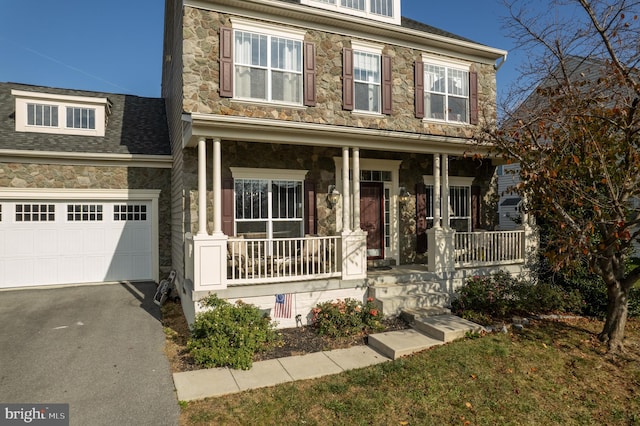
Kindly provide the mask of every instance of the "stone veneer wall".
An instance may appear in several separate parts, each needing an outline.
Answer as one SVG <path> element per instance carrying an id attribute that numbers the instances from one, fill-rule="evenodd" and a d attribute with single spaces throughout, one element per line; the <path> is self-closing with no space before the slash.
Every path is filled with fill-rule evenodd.
<path id="1" fill-rule="evenodd" d="M 383 53 L 392 56 L 393 76 L 393 113 L 389 116 L 370 116 L 342 110 L 342 47 L 351 47 L 351 37 L 308 29 L 304 39 L 316 45 L 317 103 L 315 107 L 291 107 L 252 102 L 242 102 L 219 97 L 219 38 L 218 34 L 220 26 L 231 26 L 230 15 L 185 6 L 183 28 L 183 89 L 184 111 L 204 113 L 333 125 L 468 138 L 473 136 L 474 126 L 445 124 L 416 119 L 414 115 L 414 62 L 421 59 L 422 51 L 394 45 L 385 45 Z M 494 66 L 473 63 L 470 70 L 478 72 L 479 105 L 486 109 L 479 114 L 481 120 L 485 117 L 495 118 L 496 81 Z"/>
<path id="2" fill-rule="evenodd" d="M 0 188 L 33 188 L 100 189 L 160 189 L 159 204 L 159 255 L 160 275 L 163 279 L 171 269 L 171 211 L 170 188 L 171 170 L 155 168 L 132 168 L 108 166 L 62 165 L 14 163 L 0 163 Z"/>
<path id="3" fill-rule="evenodd" d="M 335 209 L 330 208 L 326 201 L 328 186 L 335 183 L 335 164 L 333 158 L 341 156 L 341 149 L 330 148 L 223 141 L 222 146 L 223 177 L 231 177 L 230 167 L 239 167 L 308 170 L 307 179 L 314 181 L 316 188 L 317 230 L 319 235 L 335 235 L 336 219 Z M 416 213 L 415 194 L 416 184 L 423 181 L 423 175 L 431 175 L 433 170 L 433 156 L 427 154 L 399 153 L 362 150 L 360 158 L 402 160 L 399 172 L 399 185 L 406 187 L 413 196 L 407 203 L 399 205 L 399 233 L 400 263 L 405 264 L 427 262 L 426 256 L 415 253 L 416 241 Z M 487 159 L 482 161 L 459 157 L 450 159 L 450 176 L 475 176 L 474 184 L 481 187 L 483 195 L 483 211 L 495 212 L 496 204 L 494 182 L 493 183 L 494 168 Z M 184 172 L 185 192 L 186 196 L 185 205 L 190 207 L 185 214 L 186 228 L 195 234 L 198 226 L 197 185 L 197 150 L 188 148 L 184 154 L 185 163 Z M 210 150 L 207 156 L 207 199 L 212 201 L 211 181 L 212 160 Z M 495 213 L 483 215 L 482 223 L 488 229 L 492 229 L 496 218 Z M 207 209 L 209 227 L 208 232 L 212 231 L 213 206 L 209 200 Z"/>

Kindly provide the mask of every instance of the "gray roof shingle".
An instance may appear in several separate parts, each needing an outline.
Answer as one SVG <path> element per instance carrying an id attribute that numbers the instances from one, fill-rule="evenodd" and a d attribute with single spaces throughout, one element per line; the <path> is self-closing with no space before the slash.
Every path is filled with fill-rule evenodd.
<path id="1" fill-rule="evenodd" d="M 145 98 L 136 96 L 55 88 L 12 83 L 0 83 L 0 149 L 43 151 L 159 155 L 170 155 L 170 144 L 164 100 L 159 98 Z M 53 94 L 107 98 L 112 104 L 105 131 L 105 137 L 19 132 L 15 132 L 15 97 L 11 95 L 12 89 Z"/>

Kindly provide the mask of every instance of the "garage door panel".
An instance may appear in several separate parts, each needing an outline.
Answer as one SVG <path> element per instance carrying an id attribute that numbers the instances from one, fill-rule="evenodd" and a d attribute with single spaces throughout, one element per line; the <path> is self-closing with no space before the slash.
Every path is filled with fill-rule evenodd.
<path id="1" fill-rule="evenodd" d="M 59 266 L 58 271 L 58 281 L 61 283 L 75 283 L 84 282 L 84 271 L 83 256 L 79 255 L 75 255 L 73 256 L 69 255 L 67 256 L 59 257 L 58 262 Z"/>
<path id="2" fill-rule="evenodd" d="M 6 287 L 125 280 L 153 279 L 153 263 L 152 228 L 151 203 L 147 201 L 110 201 L 80 200 L 66 201 L 61 199 L 57 201 L 19 200 L 0 200 L 2 207 L 2 217 L 0 221 L 0 287 Z M 38 209 L 38 222 L 34 221 L 35 205 Z M 18 222 L 18 208 L 23 212 Z M 41 210 L 47 212 L 42 217 Z M 115 214 L 116 208 L 121 214 Z"/>
<path id="3" fill-rule="evenodd" d="M 6 233 L 6 254 L 9 256 L 31 256 L 34 250 L 34 239 L 35 231 L 27 229 L 19 229 L 8 230 Z"/>
<path id="4" fill-rule="evenodd" d="M 63 256 L 68 255 L 75 255 L 73 254 L 81 255 L 84 253 L 83 242 L 83 231 L 80 229 L 73 229 L 65 228 L 59 231 L 63 236 L 58 240 L 59 253 Z"/>
<path id="5" fill-rule="evenodd" d="M 90 229 L 85 229 L 82 233 L 82 240 L 83 238 L 82 247 L 84 252 L 93 254 L 98 253 L 104 253 L 108 248 L 106 244 L 105 237 L 105 229 L 88 228 Z"/>
<path id="6" fill-rule="evenodd" d="M 98 282 L 103 281 L 106 279 L 109 266 L 109 260 L 106 256 L 102 255 L 90 255 L 84 257 L 83 260 L 84 269 L 83 271 L 84 275 L 83 277 L 83 281 L 92 282 Z"/>
<path id="7" fill-rule="evenodd" d="M 6 286 L 24 286 L 34 282 L 32 263 L 31 259 L 24 258 L 10 259 L 5 261 L 5 278 Z"/>
<path id="8" fill-rule="evenodd" d="M 58 252 L 59 230 L 52 228 L 37 230 L 34 235 L 33 248 L 35 254 L 39 256 L 55 256 Z"/>
<path id="9" fill-rule="evenodd" d="M 151 270 L 150 266 L 151 264 L 151 260 L 150 256 L 140 255 L 132 255 L 132 276 L 134 276 L 138 279 L 143 279 L 151 274 Z"/>
<path id="10" fill-rule="evenodd" d="M 33 273 L 33 281 L 38 282 L 44 284 L 57 284 L 58 270 L 59 265 L 57 256 L 52 257 L 39 257 L 38 260 L 32 263 Z"/>

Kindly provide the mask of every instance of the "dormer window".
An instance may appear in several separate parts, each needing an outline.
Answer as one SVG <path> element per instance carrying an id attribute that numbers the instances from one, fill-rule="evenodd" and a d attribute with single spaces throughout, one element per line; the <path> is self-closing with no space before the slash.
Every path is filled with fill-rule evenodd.
<path id="1" fill-rule="evenodd" d="M 108 99 L 100 98 L 64 95 L 16 90 L 12 90 L 12 94 L 15 98 L 15 121 L 16 131 L 23 132 L 95 136 L 105 136 L 106 120 L 110 104 Z"/>
<path id="2" fill-rule="evenodd" d="M 66 107 L 67 119 L 67 128 L 80 129 L 95 129 L 96 124 L 95 121 L 95 109 L 90 108 L 72 107 Z"/>
<path id="3" fill-rule="evenodd" d="M 38 104 L 30 103 L 27 106 L 27 123 L 29 126 L 58 127 L 58 107 L 55 105 Z"/>
<path id="4" fill-rule="evenodd" d="M 400 0 L 301 0 L 301 4 L 308 5 L 314 7 L 331 10 L 351 15 L 400 25 L 401 21 Z"/>

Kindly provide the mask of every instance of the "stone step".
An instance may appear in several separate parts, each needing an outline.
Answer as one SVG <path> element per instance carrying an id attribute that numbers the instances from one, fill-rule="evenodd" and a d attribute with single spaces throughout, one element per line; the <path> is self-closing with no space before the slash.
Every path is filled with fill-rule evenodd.
<path id="1" fill-rule="evenodd" d="M 436 281 L 433 273 L 421 271 L 401 270 L 395 270 L 393 274 L 375 271 L 369 271 L 365 284 L 369 286 L 373 286 L 387 284 L 403 284 L 418 283 L 428 281 Z"/>
<path id="2" fill-rule="evenodd" d="M 447 308 L 439 306 L 430 306 L 432 307 L 409 308 L 403 309 L 400 315 L 401 319 L 402 319 L 409 324 L 414 324 L 417 318 L 419 321 L 421 318 L 426 317 L 451 314 L 451 310 Z"/>
<path id="3" fill-rule="evenodd" d="M 375 350 L 388 358 L 395 360 L 400 357 L 412 354 L 443 343 L 425 335 L 414 329 L 408 329 L 397 331 L 380 333 L 369 335 L 367 344 Z"/>
<path id="4" fill-rule="evenodd" d="M 439 283 L 431 281 L 418 281 L 420 282 L 404 283 L 381 283 L 369 286 L 369 296 L 374 298 L 389 297 L 437 292 L 442 292 L 442 285 Z"/>
<path id="5" fill-rule="evenodd" d="M 399 315 L 403 309 L 424 307 L 441 306 L 445 306 L 449 304 L 450 296 L 448 293 L 440 292 L 430 292 L 426 293 L 421 293 L 393 296 L 379 296 L 375 297 L 375 303 L 382 312 L 385 317 L 390 316 Z"/>
<path id="6" fill-rule="evenodd" d="M 479 332 L 485 329 L 484 327 L 469 321 L 453 315 L 445 314 L 446 315 L 429 316 L 425 315 L 416 317 L 412 327 L 421 332 L 435 339 L 445 342 L 449 342 L 464 337 L 469 332 Z"/>

